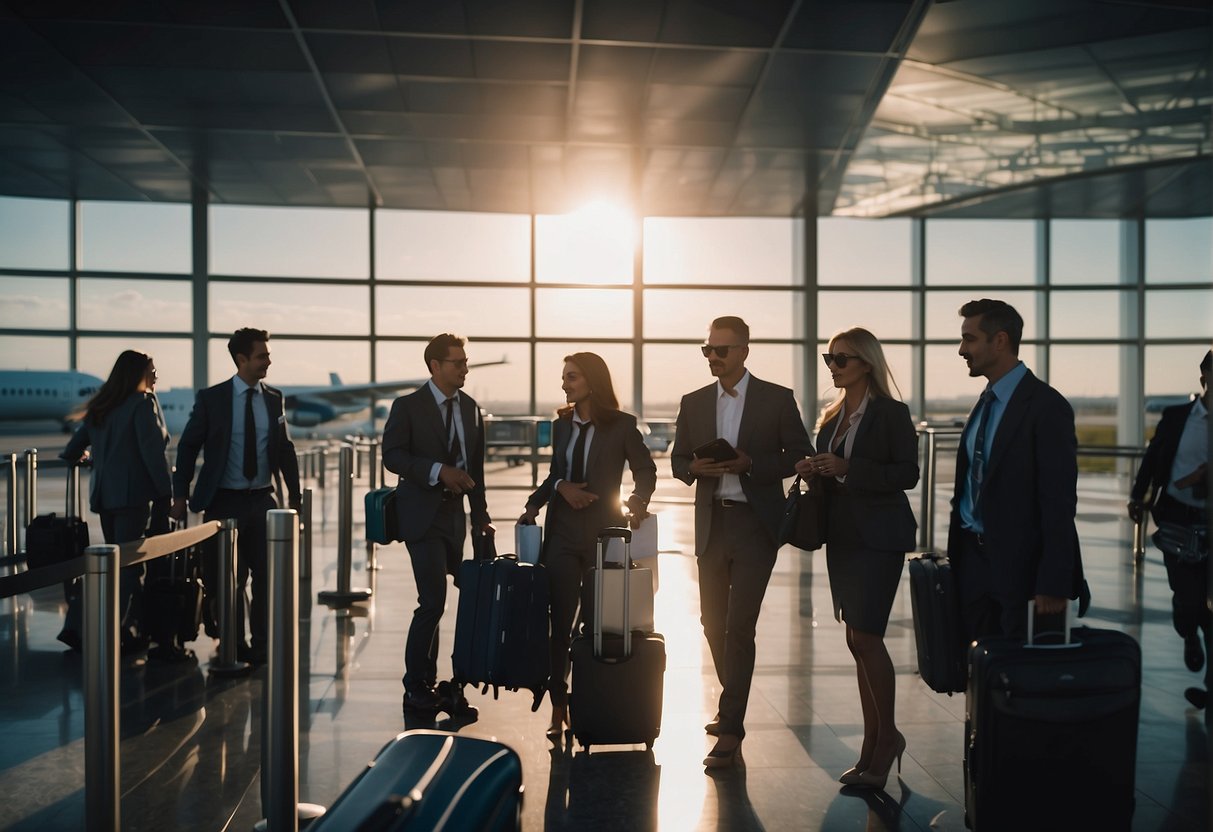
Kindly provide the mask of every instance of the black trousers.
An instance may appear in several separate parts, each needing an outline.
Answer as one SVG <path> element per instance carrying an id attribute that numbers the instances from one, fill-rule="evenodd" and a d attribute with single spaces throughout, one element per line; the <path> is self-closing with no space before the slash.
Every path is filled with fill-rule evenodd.
<path id="1" fill-rule="evenodd" d="M 745 737 L 744 724 L 756 655 L 755 637 L 757 622 L 778 549 L 762 522 L 747 504 L 735 504 L 727 508 L 716 504 L 713 509 L 709 544 L 698 557 L 701 621 L 722 690 L 719 702 L 720 733 Z"/>
<path id="2" fill-rule="evenodd" d="M 549 694 L 553 705 L 566 705 L 568 700 L 568 678 L 570 662 L 570 647 L 579 608 L 583 582 L 588 580 L 595 561 L 596 537 L 586 535 L 582 523 L 549 523 L 545 530 L 550 535 L 544 544 L 543 561 L 548 575 L 551 617 Z"/>
<path id="3" fill-rule="evenodd" d="M 117 544 L 143 538 L 147 532 L 152 506 L 150 502 L 146 505 L 99 511 L 104 543 Z M 119 570 L 119 616 L 122 632 L 126 633 L 134 629 L 145 630 L 142 618 L 142 578 L 144 574 L 144 566 L 140 564 Z M 63 630 L 79 634 L 81 630 L 82 602 L 82 580 L 75 580 L 64 584 L 67 606 Z"/>
<path id="4" fill-rule="evenodd" d="M 1199 630 L 1209 631 L 1210 626 L 1210 615 L 1207 605 L 1206 597 L 1208 590 L 1208 559 L 1194 563 L 1181 561 L 1174 556 L 1164 552 L 1163 556 L 1169 585 L 1172 592 L 1172 616 L 1174 629 L 1182 638 L 1199 634 Z M 1191 525 L 1206 522 L 1206 516 L 1201 510 L 1182 504 L 1163 492 L 1153 508 L 1152 514 L 1156 522 L 1171 522 L 1183 525 Z"/>
<path id="5" fill-rule="evenodd" d="M 421 539 L 406 541 L 418 594 L 418 602 L 408 632 L 405 649 L 405 671 L 402 681 L 406 691 L 417 691 L 434 685 L 437 679 L 437 656 L 440 622 L 445 609 L 448 575 L 457 576 L 466 534 L 466 517 L 461 499 L 452 499 L 441 503 L 433 523 Z"/>
<path id="6" fill-rule="evenodd" d="M 278 507 L 272 491 L 268 488 L 256 491 L 220 489 L 204 513 L 204 521 L 235 519 L 237 524 L 237 552 L 236 577 L 238 643 L 243 643 L 247 617 L 252 647 L 255 651 L 267 648 L 268 619 L 268 573 L 266 512 Z M 212 620 L 217 620 L 218 593 L 215 589 L 218 584 L 218 567 L 216 554 L 203 558 L 203 573 L 207 612 Z M 242 600 L 251 576 L 251 597 L 247 616 Z"/>

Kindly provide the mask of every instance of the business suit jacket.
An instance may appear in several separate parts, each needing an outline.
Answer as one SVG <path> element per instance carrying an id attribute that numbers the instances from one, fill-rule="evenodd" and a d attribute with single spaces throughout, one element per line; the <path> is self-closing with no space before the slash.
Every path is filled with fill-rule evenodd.
<path id="1" fill-rule="evenodd" d="M 86 419 L 79 427 L 60 456 L 72 462 L 79 460 L 88 446 L 93 447 L 93 463 L 90 481 L 90 508 L 97 513 L 125 508 L 146 507 L 151 501 L 171 499 L 172 489 L 169 466 L 165 454 L 169 439 L 155 396 L 149 392 L 136 392 L 128 397 L 106 416 L 104 424 L 98 425 Z"/>
<path id="2" fill-rule="evenodd" d="M 227 463 L 233 429 L 233 382 L 229 380 L 198 392 L 193 409 L 178 443 L 176 471 L 173 476 L 173 491 L 177 498 L 186 498 L 193 478 L 199 450 L 203 452 L 203 463 L 189 503 L 191 510 L 201 512 L 208 510 L 219 488 Z M 284 399 L 281 391 L 262 383 L 262 400 L 269 417 L 268 461 L 271 478 L 280 475 L 285 484 L 290 504 L 297 505 L 302 498 L 296 453 L 288 432 L 284 409 Z"/>
<path id="3" fill-rule="evenodd" d="M 852 518 L 866 547 L 886 551 L 910 551 L 916 547 L 916 522 L 905 491 L 914 487 L 919 480 L 918 443 L 908 407 L 900 401 L 873 395 L 856 430 L 845 484 L 851 496 Z M 840 416 L 836 416 L 822 426 L 817 438 L 818 446 L 827 450 Z M 837 482 L 829 477 L 826 481 L 827 490 Z"/>
<path id="4" fill-rule="evenodd" d="M 1075 599 L 1082 592 L 1083 582 L 1079 540 L 1075 524 L 1077 471 L 1076 438 L 1073 409 L 1062 395 L 1028 371 L 1017 386 L 1004 411 L 995 434 L 979 500 L 994 594 L 1007 606 L 1025 602 L 1037 594 Z M 959 570 L 964 570 L 958 536 L 962 527 L 959 510 L 962 487 L 969 475 L 969 458 L 963 441 L 958 451 L 948 544 L 949 554 Z"/>
<path id="5" fill-rule="evenodd" d="M 546 524 L 549 529 L 559 526 L 584 532 L 586 546 L 591 547 L 601 528 L 623 525 L 624 517 L 619 497 L 624 466 L 631 468 L 634 485 L 632 494 L 639 497 L 647 504 L 656 487 L 656 467 L 638 429 L 636 416 L 620 411 L 614 421 L 596 420 L 586 466 L 587 490 L 597 495 L 599 499 L 584 509 L 574 511 L 555 489 L 557 481 L 570 479 L 567 469 L 567 451 L 574 434 L 572 416 L 555 419 L 553 426 L 553 453 L 548 476 L 525 502 L 528 507 L 537 508 L 548 504 Z"/>
<path id="6" fill-rule="evenodd" d="M 396 501 L 400 539 L 407 543 L 419 540 L 431 526 L 443 499 L 442 483 L 430 486 L 429 479 L 433 465 L 446 459 L 449 446 L 444 416 L 427 383 L 415 391 L 395 399 L 383 433 L 383 461 L 386 468 L 399 476 Z M 460 390 L 459 401 L 466 445 L 463 449 L 468 473 L 476 484 L 468 494 L 473 528 L 489 522 L 484 481 L 485 433 L 483 420 L 475 400 Z"/>
<path id="7" fill-rule="evenodd" d="M 812 453 L 812 446 L 791 389 L 761 380 L 751 374 L 739 428 L 737 447 L 753 458 L 752 470 L 740 477 L 741 486 L 751 507 L 769 534 L 768 544 L 776 547 L 785 499 L 782 480 L 794 474 L 795 462 Z M 680 404 L 671 459 L 674 476 L 689 485 L 695 484 L 695 511 L 696 553 L 706 552 L 710 536 L 713 496 L 718 483 L 718 478 L 696 479 L 689 470 L 695 448 L 718 437 L 716 422 L 717 382 L 685 395 Z"/>
<path id="8" fill-rule="evenodd" d="M 1178 522 L 1182 518 L 1167 516 L 1168 503 L 1164 501 L 1160 506 L 1159 499 L 1170 483 L 1173 464 L 1185 426 L 1195 403 L 1195 399 L 1186 404 L 1169 407 L 1164 410 L 1156 431 L 1148 446 L 1131 489 L 1131 499 L 1142 503 L 1148 495 L 1148 504 L 1155 522 Z"/>

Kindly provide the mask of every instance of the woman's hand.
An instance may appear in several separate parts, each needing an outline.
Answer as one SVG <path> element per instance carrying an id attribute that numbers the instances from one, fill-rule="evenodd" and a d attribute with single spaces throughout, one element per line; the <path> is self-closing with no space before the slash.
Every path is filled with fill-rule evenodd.
<path id="1" fill-rule="evenodd" d="M 809 474 L 816 474 L 827 477 L 835 477 L 846 476 L 849 470 L 849 461 L 843 457 L 836 454 L 827 452 L 816 455 L 800 462 L 796 467 L 797 472 L 801 474 L 801 467 L 807 463 L 806 469 Z"/>
<path id="2" fill-rule="evenodd" d="M 598 499 L 598 495 L 588 491 L 586 483 L 573 483 L 565 479 L 558 486 L 557 491 L 573 509 L 578 510 L 586 508 Z"/>

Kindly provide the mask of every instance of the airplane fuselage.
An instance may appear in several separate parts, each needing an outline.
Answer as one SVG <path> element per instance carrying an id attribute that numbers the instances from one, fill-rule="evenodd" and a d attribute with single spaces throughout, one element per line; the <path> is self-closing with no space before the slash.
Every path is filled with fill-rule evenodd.
<path id="1" fill-rule="evenodd" d="M 102 380 L 92 375 L 75 371 L 0 371 L 0 418 L 7 420 L 29 420 L 52 419 L 66 423 L 74 417 L 78 418 L 88 401 L 101 386 Z"/>

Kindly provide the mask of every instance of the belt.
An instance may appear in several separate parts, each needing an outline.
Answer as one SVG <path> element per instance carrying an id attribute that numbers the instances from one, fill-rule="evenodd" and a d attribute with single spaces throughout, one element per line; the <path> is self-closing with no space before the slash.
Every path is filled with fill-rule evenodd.
<path id="1" fill-rule="evenodd" d="M 274 490 L 272 486 L 265 486 L 265 487 L 241 489 L 221 488 L 218 491 L 234 494 L 239 494 L 243 495 L 254 496 L 271 493 Z"/>
<path id="2" fill-rule="evenodd" d="M 713 502 L 713 507 L 716 508 L 727 509 L 739 507 L 749 507 L 749 502 L 730 499 L 715 499 Z"/>

